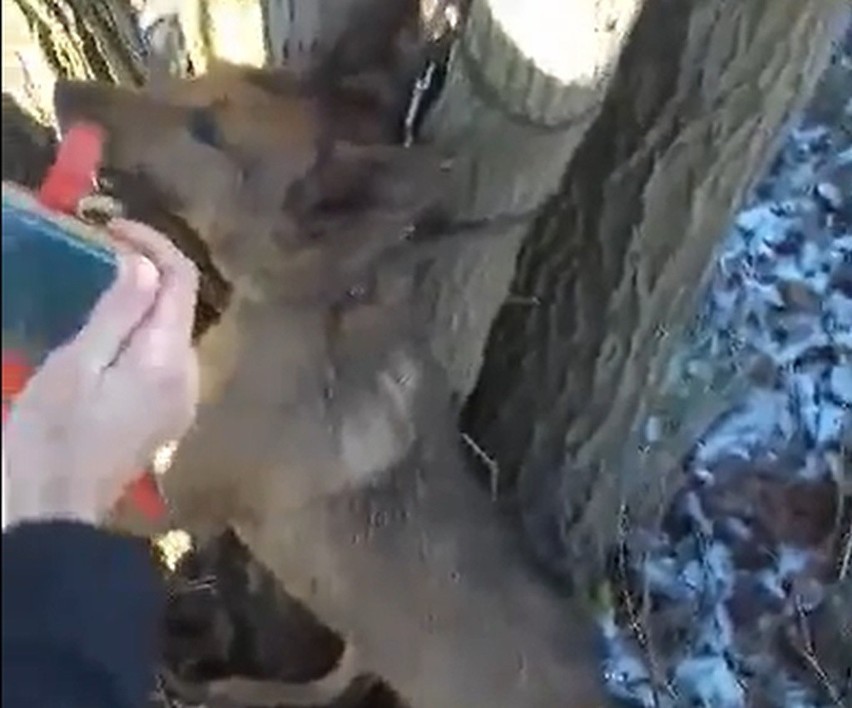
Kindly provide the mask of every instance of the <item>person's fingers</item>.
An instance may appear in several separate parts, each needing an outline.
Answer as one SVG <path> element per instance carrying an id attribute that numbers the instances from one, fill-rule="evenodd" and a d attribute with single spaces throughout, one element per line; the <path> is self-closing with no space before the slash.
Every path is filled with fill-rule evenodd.
<path id="1" fill-rule="evenodd" d="M 186 344 L 190 344 L 194 318 L 199 278 L 196 266 L 170 241 L 160 233 L 143 224 L 116 219 L 109 226 L 115 235 L 154 261 L 160 272 L 160 292 L 152 312 L 140 334 L 157 342 L 158 347 L 167 342 L 179 343 L 182 337 Z"/>
<path id="2" fill-rule="evenodd" d="M 108 226 L 109 230 L 118 241 L 126 244 L 134 250 L 150 258 L 164 277 L 174 274 L 175 279 L 184 282 L 198 278 L 194 264 L 164 235 L 152 228 L 142 223 L 121 219 L 113 219 Z"/>
<path id="3" fill-rule="evenodd" d="M 190 349 L 187 353 L 183 363 L 182 389 L 174 394 L 181 396 L 175 400 L 174 419 L 169 422 L 169 428 L 165 433 L 166 437 L 178 438 L 183 437 L 193 422 L 200 397 L 200 375 L 197 354 L 194 349 Z"/>
<path id="4" fill-rule="evenodd" d="M 118 265 L 116 279 L 94 306 L 87 323 L 65 349 L 66 356 L 73 356 L 92 373 L 98 373 L 114 361 L 134 331 L 156 304 L 160 278 L 156 267 L 148 258 L 135 254 L 119 254 L 117 261 Z"/>

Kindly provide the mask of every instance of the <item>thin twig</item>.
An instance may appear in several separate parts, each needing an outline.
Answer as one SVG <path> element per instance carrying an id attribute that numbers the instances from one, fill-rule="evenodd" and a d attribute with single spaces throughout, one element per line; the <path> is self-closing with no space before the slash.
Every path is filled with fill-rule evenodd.
<path id="1" fill-rule="evenodd" d="M 847 577 L 850 571 L 850 566 L 852 566 L 852 513 L 850 516 L 849 526 L 846 532 L 846 537 L 843 552 L 841 556 L 841 562 L 839 570 L 838 579 L 840 581 L 844 581 Z"/>
<path id="2" fill-rule="evenodd" d="M 531 306 L 536 307 L 541 306 L 541 300 L 535 296 L 528 296 L 511 294 L 507 296 L 504 304 L 509 305 Z"/>
<path id="3" fill-rule="evenodd" d="M 628 617 L 630 628 L 644 656 L 649 670 L 654 708 L 660 708 L 660 700 L 659 693 L 664 687 L 668 693 L 668 682 L 661 680 L 659 665 L 654 651 L 650 634 L 651 624 L 649 618 L 650 596 L 650 584 L 646 576 L 643 583 L 642 618 L 639 610 L 634 603 L 630 594 L 627 580 L 628 576 L 626 546 L 627 522 L 626 506 L 622 503 L 619 516 L 619 570 L 621 574 L 621 595 Z"/>
<path id="4" fill-rule="evenodd" d="M 498 497 L 498 492 L 500 472 L 498 463 L 491 457 L 474 441 L 472 437 L 465 433 L 461 433 L 461 438 L 471 449 L 478 459 L 482 461 L 489 470 L 490 489 L 492 501 L 496 501 Z"/>
<path id="5" fill-rule="evenodd" d="M 799 594 L 797 594 L 794 599 L 798 620 L 797 624 L 804 649 L 800 653 L 816 675 L 832 703 L 837 706 L 842 706 L 841 698 L 827 673 L 820 663 L 814 648 L 813 642 Z"/>
<path id="6" fill-rule="evenodd" d="M 175 578 L 172 585 L 169 589 L 170 595 L 176 595 L 191 594 L 204 591 L 208 591 L 212 593 L 217 593 L 217 580 L 215 576 L 208 575 L 195 579 L 188 580 L 181 578 Z"/>
<path id="7" fill-rule="evenodd" d="M 180 708 L 179 703 L 172 699 L 166 687 L 165 680 L 161 673 L 158 671 L 155 676 L 155 680 L 156 684 L 155 689 L 155 697 L 161 699 L 162 703 L 165 708 Z"/>

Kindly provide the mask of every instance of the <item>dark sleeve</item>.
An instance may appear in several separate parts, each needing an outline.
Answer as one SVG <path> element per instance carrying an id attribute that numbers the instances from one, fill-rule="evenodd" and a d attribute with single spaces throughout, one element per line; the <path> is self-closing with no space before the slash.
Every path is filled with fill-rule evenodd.
<path id="1" fill-rule="evenodd" d="M 24 708 L 35 706 L 138 708 L 144 705 L 151 690 L 158 651 L 159 621 L 164 598 L 160 580 L 144 541 L 121 537 L 85 524 L 68 522 L 22 524 L 2 533 L 2 563 L 3 705 Z"/>

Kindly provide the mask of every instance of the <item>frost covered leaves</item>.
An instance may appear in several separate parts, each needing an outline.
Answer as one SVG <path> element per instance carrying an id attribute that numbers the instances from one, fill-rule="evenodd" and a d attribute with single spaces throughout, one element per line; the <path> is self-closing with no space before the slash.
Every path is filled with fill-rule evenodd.
<path id="1" fill-rule="evenodd" d="M 602 623 L 609 649 L 605 675 L 613 694 L 641 706 L 791 706 L 852 705 L 849 680 L 837 666 L 823 667 L 810 639 L 810 615 L 822 605 L 828 583 L 836 578 L 843 496 L 850 494 L 852 431 L 852 45 L 841 49 L 805 117 L 791 133 L 774 164 L 727 236 L 698 324 L 688 344 L 694 352 L 679 356 L 693 368 L 712 366 L 716 357 L 727 355 L 747 384 L 744 394 L 700 437 L 685 466 L 685 482 L 659 532 L 636 531 L 629 540 L 631 595 Z M 852 654 L 845 659 L 852 673 Z"/>

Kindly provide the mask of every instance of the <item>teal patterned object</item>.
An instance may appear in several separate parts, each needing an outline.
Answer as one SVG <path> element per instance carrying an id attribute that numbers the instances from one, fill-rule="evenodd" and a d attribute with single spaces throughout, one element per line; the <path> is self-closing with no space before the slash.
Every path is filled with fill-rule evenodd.
<path id="1" fill-rule="evenodd" d="M 107 247 L 86 236 L 92 229 L 81 222 L 45 211 L 23 190 L 4 184 L 2 198 L 2 304 L 3 352 L 14 351 L 22 353 L 30 364 L 38 365 L 51 350 L 70 339 L 85 323 L 92 308 L 101 294 L 114 280 L 117 268 L 115 254 Z"/>

